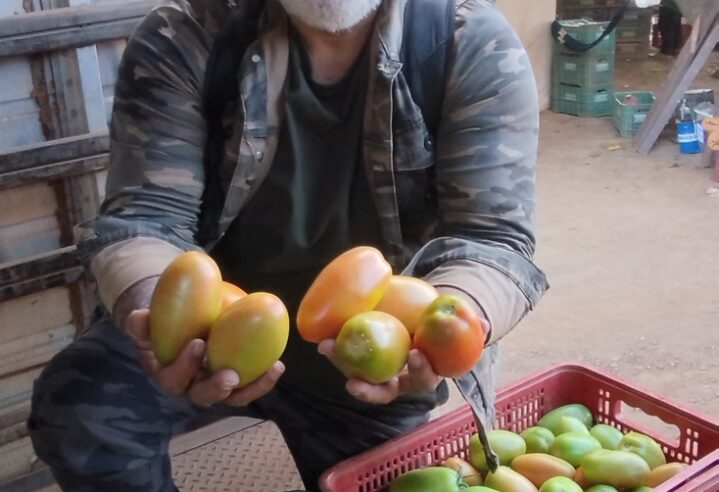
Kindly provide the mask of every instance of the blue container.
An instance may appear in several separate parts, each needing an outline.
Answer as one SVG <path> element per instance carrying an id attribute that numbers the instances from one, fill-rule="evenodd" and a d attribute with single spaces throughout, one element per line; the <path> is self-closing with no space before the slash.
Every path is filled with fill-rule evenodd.
<path id="1" fill-rule="evenodd" d="M 695 154 L 702 151 L 700 143 L 697 137 L 696 125 L 695 121 L 681 121 L 677 122 L 677 129 L 680 152 L 684 154 Z"/>

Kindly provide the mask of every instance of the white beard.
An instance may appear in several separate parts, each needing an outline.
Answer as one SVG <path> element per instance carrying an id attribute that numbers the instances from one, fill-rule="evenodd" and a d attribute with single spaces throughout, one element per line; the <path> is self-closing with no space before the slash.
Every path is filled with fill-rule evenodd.
<path id="1" fill-rule="evenodd" d="M 333 33 L 349 30 L 365 19 L 378 8 L 383 0 L 279 0 L 289 15 L 314 28 Z"/>

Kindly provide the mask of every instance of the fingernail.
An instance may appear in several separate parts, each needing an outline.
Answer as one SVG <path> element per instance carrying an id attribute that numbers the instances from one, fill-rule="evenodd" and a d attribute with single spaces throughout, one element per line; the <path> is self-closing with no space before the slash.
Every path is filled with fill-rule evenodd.
<path id="1" fill-rule="evenodd" d="M 234 375 L 226 377 L 221 386 L 223 390 L 227 391 L 235 389 L 239 384 L 240 383 L 239 378 L 239 376 L 235 373 Z"/>
<path id="2" fill-rule="evenodd" d="M 192 349 L 192 353 L 194 357 L 200 357 L 204 355 L 204 342 L 202 341 L 195 341 Z"/>

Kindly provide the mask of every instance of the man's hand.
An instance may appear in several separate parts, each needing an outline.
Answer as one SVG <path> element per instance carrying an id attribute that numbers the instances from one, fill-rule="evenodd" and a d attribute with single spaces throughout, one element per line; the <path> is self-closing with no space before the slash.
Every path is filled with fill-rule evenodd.
<path id="1" fill-rule="evenodd" d="M 361 401 L 376 404 L 387 404 L 395 400 L 398 396 L 410 393 L 435 390 L 442 378 L 435 374 L 428 360 L 419 350 L 414 349 L 409 352 L 408 362 L 402 372 L 384 384 L 373 384 L 353 377 L 347 380 L 346 389 L 352 396 Z M 318 347 L 318 352 L 325 356 L 337 366 L 335 359 L 335 340 L 329 339 L 321 342 Z"/>
<path id="2" fill-rule="evenodd" d="M 210 406 L 219 402 L 234 406 L 244 406 L 270 392 L 284 372 L 284 365 L 278 360 L 270 370 L 257 380 L 245 387 L 237 389 L 240 382 L 236 371 L 229 369 L 223 369 L 212 374 L 205 368 L 206 342 L 201 339 L 194 339 L 186 346 L 176 361 L 167 366 L 162 366 L 155 356 L 151 346 L 149 319 L 149 309 L 135 310 L 127 317 L 124 328 L 133 340 L 138 351 L 140 364 L 159 385 L 172 394 L 185 397 L 200 406 Z"/>

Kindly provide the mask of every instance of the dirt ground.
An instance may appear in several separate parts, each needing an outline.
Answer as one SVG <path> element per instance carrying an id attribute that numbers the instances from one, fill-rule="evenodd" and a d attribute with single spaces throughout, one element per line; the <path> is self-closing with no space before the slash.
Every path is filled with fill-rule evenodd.
<path id="1" fill-rule="evenodd" d="M 706 194 L 712 183 L 712 170 L 701 168 L 701 155 L 680 155 L 677 145 L 662 139 L 649 156 L 641 156 L 615 132 L 610 118 L 586 119 L 545 112 L 542 117 L 538 179 L 538 246 L 536 262 L 547 274 L 552 287 L 532 314 L 503 341 L 502 384 L 552 364 L 576 360 L 609 371 L 651 391 L 719 419 L 719 197 Z M 616 90 L 657 90 L 671 67 L 671 59 L 663 58 L 618 65 Z M 709 70 L 719 63 L 718 54 L 698 78 L 694 88 L 713 88 L 719 97 L 719 79 L 709 77 Z M 450 408 L 461 402 L 454 394 Z M 621 150 L 608 150 L 614 144 L 621 144 Z"/>

